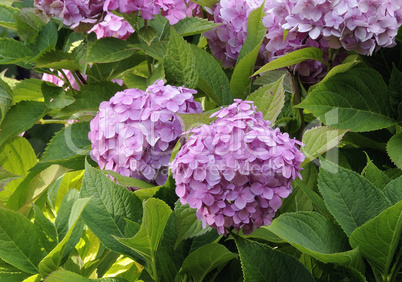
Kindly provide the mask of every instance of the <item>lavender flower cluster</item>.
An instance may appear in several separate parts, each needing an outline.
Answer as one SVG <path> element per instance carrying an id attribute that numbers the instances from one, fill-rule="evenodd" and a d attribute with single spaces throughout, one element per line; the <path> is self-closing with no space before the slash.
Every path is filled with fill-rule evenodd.
<path id="1" fill-rule="evenodd" d="M 147 20 L 151 20 L 155 15 L 160 14 L 168 19 L 171 26 L 187 16 L 192 16 L 201 12 L 200 6 L 189 0 L 157 0 L 153 1 L 133 0 L 93 0 L 89 1 L 69 0 L 35 0 L 34 3 L 36 8 L 49 16 L 54 16 L 63 19 L 63 23 L 73 28 L 77 26 L 81 23 L 85 23 L 96 24 L 102 17 L 103 13 L 117 10 L 122 13 L 130 14 L 135 12 L 140 13 L 141 17 Z M 113 26 L 110 31 L 116 31 L 117 25 L 121 21 L 107 13 L 105 19 L 106 21 L 103 26 L 99 26 L 96 28 L 106 28 L 106 33 L 110 30 L 106 27 L 108 22 L 112 21 Z M 127 33 L 122 31 L 117 34 L 122 37 Z M 125 24 L 119 28 L 125 28 L 128 32 L 129 30 Z"/>
<path id="2" fill-rule="evenodd" d="M 162 185 L 166 181 L 171 152 L 183 131 L 181 122 L 176 113 L 202 113 L 202 107 L 200 103 L 194 101 L 193 96 L 196 92 L 195 90 L 167 85 L 160 79 L 144 91 L 137 89 L 127 89 L 121 92 L 117 92 L 109 101 L 105 101 L 100 104 L 99 111 L 95 117 L 90 123 L 90 130 L 88 137 L 92 144 L 92 149 L 90 153 L 92 159 L 98 163 L 101 169 L 112 170 L 122 175 L 141 179 L 157 185 Z"/>
<path id="3" fill-rule="evenodd" d="M 89 32 L 93 32 L 97 35 L 97 39 L 108 37 L 113 37 L 125 40 L 131 35 L 134 31 L 133 27 L 126 21 L 121 17 L 116 15 L 111 12 L 107 12 L 103 20 L 95 25 Z"/>
<path id="4" fill-rule="evenodd" d="M 227 234 L 231 225 L 237 230 L 242 229 L 245 234 L 251 233 L 255 228 L 270 224 L 277 210 L 282 204 L 281 198 L 286 198 L 291 192 L 291 181 L 300 176 L 300 165 L 304 158 L 297 145 L 302 145 L 299 141 L 289 138 L 288 133 L 282 133 L 278 129 L 271 129 L 269 121 L 264 120 L 261 112 L 257 112 L 253 102 L 236 100 L 233 104 L 213 114 L 217 119 L 209 125 L 202 125 L 191 130 L 191 135 L 171 163 L 171 168 L 176 184 L 176 193 L 180 198 L 181 203 L 197 209 L 197 216 L 203 223 L 217 229 L 220 234 Z"/>
<path id="5" fill-rule="evenodd" d="M 266 15 L 263 19 L 263 23 L 267 28 L 264 57 L 267 62 L 285 54 L 306 47 L 316 47 L 324 50 L 324 54 L 328 60 L 329 52 L 329 48 L 338 49 L 342 47 L 347 50 L 356 52 L 365 55 L 370 55 L 381 47 L 391 47 L 395 45 L 395 37 L 402 22 L 402 0 L 272 0 L 266 1 L 265 8 Z M 213 9 L 214 21 L 224 24 L 204 34 L 209 40 L 209 45 L 214 56 L 222 61 L 224 67 L 229 67 L 234 65 L 245 39 L 248 16 L 250 12 L 260 6 L 262 1 L 254 0 L 222 0 Z M 296 70 L 304 77 L 318 77 L 326 72 L 326 65 L 313 61 L 309 61 L 296 66 Z M 329 58 L 339 64 L 346 54 L 341 52 L 338 58 Z"/>

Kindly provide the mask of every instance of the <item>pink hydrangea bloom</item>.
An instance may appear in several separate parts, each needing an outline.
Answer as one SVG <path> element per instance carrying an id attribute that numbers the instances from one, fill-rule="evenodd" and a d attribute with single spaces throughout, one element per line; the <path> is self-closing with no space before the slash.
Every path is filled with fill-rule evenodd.
<path id="1" fill-rule="evenodd" d="M 281 198 L 286 198 L 292 191 L 291 183 L 296 177 L 300 177 L 300 165 L 304 158 L 297 145 L 302 145 L 299 141 L 289 138 L 288 133 L 282 133 L 278 129 L 271 129 L 269 121 L 264 120 L 261 112 L 257 112 L 256 108 L 252 102 L 236 100 L 233 104 L 213 114 L 217 119 L 209 125 L 203 125 L 190 130 L 192 134 L 180 150 L 170 165 L 176 184 L 176 193 L 180 198 L 182 204 L 188 203 L 190 207 L 197 209 L 197 216 L 203 223 L 217 229 L 219 234 L 227 234 L 230 226 L 237 230 L 242 229 L 245 234 L 251 233 L 255 228 L 270 224 L 277 210 L 282 204 Z"/>
<path id="2" fill-rule="evenodd" d="M 34 4 L 36 8 L 42 11 L 46 14 L 50 16 L 54 16 L 63 19 L 63 24 L 74 27 L 78 25 L 80 22 L 87 23 L 96 23 L 98 19 L 103 11 L 103 7 L 105 0 L 93 0 L 89 1 L 75 0 L 34 0 Z"/>
<path id="3" fill-rule="evenodd" d="M 95 25 L 89 32 L 95 32 L 98 39 L 106 37 L 114 37 L 122 39 L 127 39 L 134 31 L 133 27 L 126 21 L 121 17 L 117 16 L 110 12 L 108 12 L 105 16 L 103 21 Z"/>
<path id="4" fill-rule="evenodd" d="M 163 185 L 167 178 L 167 170 L 171 152 L 183 131 L 181 122 L 176 113 L 198 113 L 202 112 L 201 104 L 194 101 L 193 96 L 197 91 L 188 88 L 165 85 L 160 79 L 144 91 L 137 89 L 127 89 L 121 92 L 117 92 L 109 101 L 105 101 L 100 104 L 99 112 L 90 123 L 90 130 L 88 137 L 92 144 L 92 149 L 90 153 L 92 159 L 98 163 L 100 168 L 114 171 L 122 175 L 137 178 L 158 185 Z"/>
<path id="5" fill-rule="evenodd" d="M 261 0 L 244 0 L 240 1 L 230 0 L 223 0 L 214 6 L 213 10 L 214 22 L 224 24 L 204 33 L 204 35 L 208 40 L 209 45 L 214 56 L 222 61 L 224 67 L 230 67 L 234 65 L 236 61 L 241 48 L 245 41 L 247 34 L 247 25 L 248 17 L 251 11 L 259 7 L 264 2 Z"/>
<path id="6" fill-rule="evenodd" d="M 199 12 L 200 8 L 197 4 L 193 3 L 189 0 L 156 0 L 152 1 L 134 0 L 106 0 L 104 4 L 104 8 L 106 11 L 117 10 L 122 13 L 126 13 L 129 14 L 135 12 L 141 12 L 141 17 L 147 20 L 151 20 L 155 15 L 160 14 L 168 19 L 171 25 L 176 24 L 179 20 L 183 19 L 187 16 L 193 15 L 193 10 L 195 13 Z"/>

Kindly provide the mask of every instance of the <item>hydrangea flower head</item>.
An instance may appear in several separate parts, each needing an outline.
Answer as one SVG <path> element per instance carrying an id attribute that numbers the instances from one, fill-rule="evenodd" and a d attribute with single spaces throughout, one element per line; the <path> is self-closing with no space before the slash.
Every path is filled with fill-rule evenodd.
<path id="1" fill-rule="evenodd" d="M 222 23 L 224 24 L 204 33 L 204 35 L 208 40 L 209 45 L 214 56 L 222 61 L 224 67 L 230 67 L 234 65 L 247 35 L 247 25 L 248 17 L 251 11 L 259 7 L 264 2 L 261 0 L 243 0 L 239 1 L 231 0 L 223 0 L 216 4 L 213 9 L 214 21 L 217 23 Z"/>
<path id="2" fill-rule="evenodd" d="M 165 85 L 160 79 L 144 91 L 137 89 L 128 89 L 116 93 L 109 101 L 105 101 L 100 104 L 99 111 L 95 117 L 90 123 L 90 130 L 88 137 L 92 144 L 92 149 L 90 153 L 92 159 L 98 163 L 101 169 L 112 170 L 122 175 L 137 178 L 158 185 L 163 185 L 167 178 L 167 170 L 171 152 L 178 140 L 183 130 L 180 120 L 176 114 L 195 113 L 202 112 L 201 104 L 194 101 L 193 96 L 197 91 L 188 88 Z"/>
<path id="3" fill-rule="evenodd" d="M 282 133 L 278 129 L 271 129 L 269 121 L 264 120 L 262 113 L 257 111 L 253 103 L 236 99 L 233 104 L 215 113 L 216 120 L 209 125 L 203 125 L 190 130 L 191 134 L 170 165 L 176 184 L 176 193 L 180 198 L 182 204 L 188 203 L 190 207 L 197 209 L 197 216 L 203 223 L 217 229 L 219 234 L 227 234 L 231 226 L 236 230 L 242 229 L 245 234 L 251 233 L 255 228 L 270 224 L 277 210 L 282 204 L 282 198 L 286 198 L 292 191 L 291 183 L 296 177 L 300 177 L 300 165 L 304 158 L 297 145 L 302 145 L 299 141 L 289 138 L 288 133 Z"/>
<path id="4" fill-rule="evenodd" d="M 92 0 L 88 1 L 74 0 L 35 0 L 34 3 L 36 8 L 49 16 L 54 17 L 52 16 L 58 17 L 62 19 L 64 24 L 69 26 L 76 27 L 80 22 L 85 23 L 96 23 L 102 12 L 105 0 Z"/>

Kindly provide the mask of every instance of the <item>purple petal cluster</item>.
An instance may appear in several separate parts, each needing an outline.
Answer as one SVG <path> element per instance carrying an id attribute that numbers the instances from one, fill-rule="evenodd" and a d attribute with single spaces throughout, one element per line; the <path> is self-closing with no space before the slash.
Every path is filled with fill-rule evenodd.
<path id="1" fill-rule="evenodd" d="M 53 17 L 58 17 L 62 19 L 64 24 L 69 26 L 76 27 L 80 23 L 96 23 L 98 19 L 103 11 L 103 7 L 105 0 L 92 0 L 88 1 L 76 0 L 34 0 L 34 4 L 36 8 L 40 10 L 46 14 Z"/>
<path id="2" fill-rule="evenodd" d="M 213 11 L 214 21 L 217 23 L 222 23 L 222 25 L 204 33 L 204 35 L 208 40 L 209 45 L 214 56 L 222 61 L 224 67 L 230 67 L 234 65 L 236 61 L 242 46 L 244 44 L 247 34 L 247 25 L 248 17 L 251 11 L 259 7 L 264 2 L 261 0 L 244 0 L 240 1 L 230 0 L 223 0 L 214 6 Z"/>
<path id="3" fill-rule="evenodd" d="M 198 11 L 200 6 L 194 3 L 189 0 L 156 0 L 152 1 L 134 0 L 106 0 L 104 5 L 104 9 L 110 11 L 114 10 L 118 10 L 119 12 L 129 14 L 135 12 L 140 13 L 142 18 L 149 20 L 153 19 L 155 15 L 160 14 L 168 19 L 171 26 L 187 16 L 191 16 L 193 14 L 193 10 Z"/>
<path id="4" fill-rule="evenodd" d="M 256 108 L 252 102 L 236 100 L 233 104 L 215 113 L 216 120 L 209 125 L 203 125 L 190 130 L 191 134 L 170 165 L 176 184 L 176 193 L 180 198 L 181 203 L 197 209 L 197 216 L 203 223 L 217 229 L 220 234 L 227 234 L 232 225 L 236 230 L 242 229 L 245 234 L 251 233 L 255 228 L 270 224 L 277 210 L 282 204 L 282 198 L 286 198 L 292 191 L 291 183 L 296 177 L 300 177 L 300 165 L 304 158 L 297 145 L 302 145 L 299 141 L 290 138 L 287 133 L 281 133 L 278 128 L 272 129 L 269 121 L 264 120 L 261 112 L 257 112 Z"/>
<path id="5" fill-rule="evenodd" d="M 301 46 L 310 46 L 314 40 L 321 47 L 330 47 L 336 49 L 341 47 L 365 55 L 370 55 L 381 47 L 391 47 L 395 45 L 395 37 L 402 22 L 402 0 L 287 0 L 274 0 L 266 2 L 266 16 L 263 21 L 268 30 L 267 36 L 269 40 L 266 49 L 275 56 Z M 285 29 L 287 33 L 285 37 Z"/>
<path id="6" fill-rule="evenodd" d="M 105 101 L 100 104 L 99 111 L 95 117 L 90 123 L 90 130 L 88 137 L 92 144 L 92 149 L 90 153 L 92 159 L 98 163 L 101 169 L 112 170 L 122 175 L 137 178 L 154 184 L 161 185 L 166 181 L 169 161 L 171 152 L 183 131 L 180 120 L 176 114 L 195 113 L 202 112 L 201 104 L 194 101 L 193 96 L 197 91 L 188 88 L 165 85 L 160 79 L 144 91 L 137 89 L 127 89 L 121 92 L 117 92 L 109 101 Z"/>
<path id="7" fill-rule="evenodd" d="M 89 32 L 95 32 L 98 39 L 106 37 L 113 37 L 126 40 L 134 31 L 133 27 L 126 21 L 121 17 L 117 16 L 110 12 L 107 12 L 105 16 L 103 21 L 96 24 Z"/>

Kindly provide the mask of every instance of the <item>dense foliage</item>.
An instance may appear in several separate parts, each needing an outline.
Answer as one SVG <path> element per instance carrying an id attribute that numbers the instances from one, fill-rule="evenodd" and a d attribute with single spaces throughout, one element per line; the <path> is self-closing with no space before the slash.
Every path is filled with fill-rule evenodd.
<path id="1" fill-rule="evenodd" d="M 304 281 L 399 281 L 402 277 L 402 38 L 398 32 L 402 23 L 402 0 L 221 0 L 157 0 L 153 1 L 131 0 L 1 0 L 0 5 L 0 62 L 3 71 L 0 75 L 0 281 Z"/>

